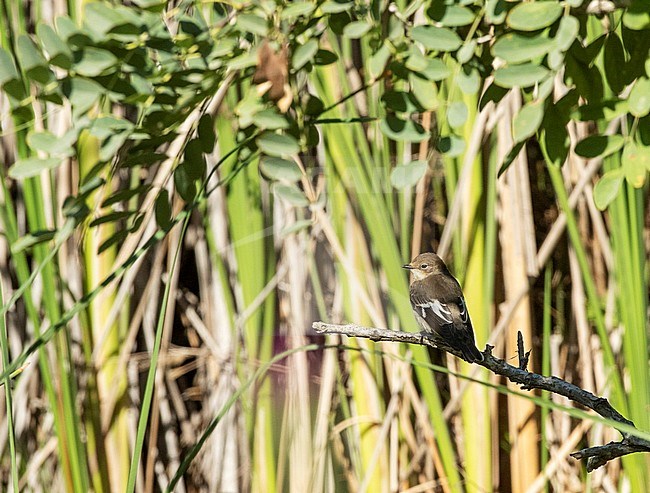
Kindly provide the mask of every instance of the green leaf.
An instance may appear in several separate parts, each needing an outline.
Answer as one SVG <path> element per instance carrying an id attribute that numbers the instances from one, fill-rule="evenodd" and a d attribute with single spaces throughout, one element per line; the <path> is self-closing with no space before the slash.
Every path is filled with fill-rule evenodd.
<path id="1" fill-rule="evenodd" d="M 372 78 L 377 78 L 383 73 L 391 54 L 390 49 L 385 41 L 381 46 L 370 58 L 368 65 L 368 69 L 370 74 Z"/>
<path id="2" fill-rule="evenodd" d="M 365 35 L 372 27 L 368 22 L 364 21 L 355 21 L 346 25 L 343 31 L 343 36 L 352 39 L 358 39 Z"/>
<path id="3" fill-rule="evenodd" d="M 609 86 L 613 93 L 618 94 L 624 89 L 625 83 L 623 70 L 625 59 L 625 55 L 623 46 L 621 40 L 615 32 L 610 32 L 605 42 L 603 57 L 603 61 L 605 77 Z"/>
<path id="4" fill-rule="evenodd" d="M 111 69 L 116 70 L 118 65 L 118 59 L 109 51 L 92 47 L 86 47 L 83 51 L 80 59 L 73 67 L 77 74 L 89 77 L 95 77 Z"/>
<path id="5" fill-rule="evenodd" d="M 575 17 L 568 15 L 570 16 L 563 16 L 561 20 L 557 31 L 554 38 L 559 50 L 563 51 L 567 51 L 573 43 L 577 36 L 579 31 L 580 25 L 579 21 Z"/>
<path id="6" fill-rule="evenodd" d="M 550 104 L 543 119 L 539 142 L 545 156 L 552 165 L 559 167 L 563 165 L 567 158 L 570 146 L 570 140 L 567 128 L 567 118 L 563 117 L 562 113 L 558 103 L 554 104 Z"/>
<path id="7" fill-rule="evenodd" d="M 298 181 L 302 177 L 302 173 L 297 164 L 293 161 L 281 158 L 265 156 L 260 162 L 260 170 L 266 177 L 275 180 L 280 180 L 292 182 Z"/>
<path id="8" fill-rule="evenodd" d="M 191 177 L 188 171 L 188 167 L 185 161 L 174 169 L 174 179 L 175 189 L 184 201 L 189 203 L 193 201 L 197 194 L 196 182 Z"/>
<path id="9" fill-rule="evenodd" d="M 380 130 L 388 137 L 394 140 L 418 142 L 429 138 L 430 134 L 419 124 L 410 119 L 403 120 L 394 115 L 389 115 L 380 121 Z"/>
<path id="10" fill-rule="evenodd" d="M 469 113 L 467 106 L 464 102 L 460 101 L 450 103 L 447 113 L 447 118 L 449 125 L 453 128 L 457 128 L 463 125 L 467 120 Z"/>
<path id="11" fill-rule="evenodd" d="M 49 63 L 67 69 L 71 68 L 73 59 L 72 53 L 69 47 L 58 35 L 50 25 L 44 23 L 40 23 L 37 27 L 37 35 L 44 48 L 49 58 Z"/>
<path id="12" fill-rule="evenodd" d="M 391 171 L 390 180 L 392 185 L 397 189 L 402 189 L 416 185 L 419 180 L 424 176 L 428 167 L 428 163 L 425 161 L 413 161 L 408 163 L 397 166 Z"/>
<path id="13" fill-rule="evenodd" d="M 508 9 L 506 0 L 487 0 L 485 3 L 485 19 L 489 24 L 498 25 L 502 24 L 505 20 Z"/>
<path id="14" fill-rule="evenodd" d="M 629 102 L 629 110 L 632 115 L 638 118 L 646 116 L 650 111 L 650 80 L 646 77 L 640 77 L 636 82 L 633 87 L 628 98 Z"/>
<path id="15" fill-rule="evenodd" d="M 125 211 L 121 211 L 113 212 L 103 215 L 92 220 L 89 224 L 90 228 L 96 227 L 103 224 L 124 220 L 128 218 L 138 211 L 127 210 Z"/>
<path id="16" fill-rule="evenodd" d="M 15 255 L 26 250 L 30 249 L 39 244 L 48 242 L 54 238 L 56 234 L 57 230 L 43 230 L 28 234 L 17 239 L 11 246 L 11 253 Z"/>
<path id="17" fill-rule="evenodd" d="M 525 61 L 529 61 L 547 54 L 554 48 L 556 44 L 553 39 L 548 38 L 546 35 L 540 34 L 533 36 L 515 33 L 509 33 L 500 37 L 492 47 L 492 51 L 494 55 L 500 57 L 508 63 L 517 64 Z"/>
<path id="18" fill-rule="evenodd" d="M 285 116 L 280 114 L 274 108 L 270 108 L 257 112 L 253 117 L 253 122 L 258 128 L 272 130 L 283 129 L 287 129 L 290 125 Z"/>
<path id="19" fill-rule="evenodd" d="M 457 50 L 462 45 L 462 41 L 458 34 L 450 29 L 442 27 L 428 26 L 417 26 L 413 28 L 411 33 L 414 40 L 419 42 L 426 48 L 430 50 L 444 51 L 444 52 Z"/>
<path id="20" fill-rule="evenodd" d="M 289 135 L 275 133 L 267 131 L 257 139 L 257 144 L 261 151 L 268 155 L 280 157 L 289 156 L 299 153 L 300 147 L 298 141 L 293 137 Z"/>
<path id="21" fill-rule="evenodd" d="M 400 113 L 413 113 L 418 112 L 421 108 L 415 101 L 414 103 L 413 95 L 415 91 L 408 92 L 389 89 L 382 95 L 381 100 L 385 105 L 386 107 L 395 112 Z"/>
<path id="22" fill-rule="evenodd" d="M 495 83 L 504 88 L 521 87 L 529 87 L 539 82 L 549 74 L 549 70 L 542 66 L 529 63 L 526 64 L 502 67 L 496 70 L 495 75 Z"/>
<path id="23" fill-rule="evenodd" d="M 81 77 L 73 77 L 65 80 L 62 85 L 63 93 L 69 100 L 72 106 L 74 115 L 83 114 L 98 101 L 104 90 L 99 84 Z"/>
<path id="24" fill-rule="evenodd" d="M 522 142 L 536 134 L 544 116 L 544 101 L 534 101 L 527 104 L 518 112 L 513 121 L 513 138 L 516 143 Z"/>
<path id="25" fill-rule="evenodd" d="M 457 52 L 457 59 L 459 63 L 464 64 L 470 61 L 474 55 L 477 46 L 477 42 L 475 40 L 471 40 L 465 43 Z"/>
<path id="26" fill-rule="evenodd" d="M 650 170 L 650 147 L 640 146 L 631 140 L 624 147 L 622 159 L 622 168 L 627 182 L 635 188 L 640 188 L 644 186 L 647 171 Z"/>
<path id="27" fill-rule="evenodd" d="M 623 14 L 623 23 L 628 29 L 635 30 L 644 30 L 650 28 L 650 5 L 647 0 L 633 0 Z"/>
<path id="28" fill-rule="evenodd" d="M 304 44 L 297 47 L 293 53 L 292 60 L 292 65 L 294 70 L 298 70 L 308 63 L 313 60 L 318 50 L 318 41 L 314 39 L 311 39 Z"/>
<path id="29" fill-rule="evenodd" d="M 74 153 L 73 145 L 76 141 L 78 136 L 78 131 L 75 129 L 70 129 L 62 136 L 57 136 L 48 131 L 36 132 L 29 133 L 27 137 L 27 143 L 33 150 L 45 152 L 51 156 L 66 157 L 72 156 Z"/>
<path id="30" fill-rule="evenodd" d="M 506 156 L 503 163 L 500 168 L 496 177 L 500 177 L 507 170 L 514 160 L 519 154 L 525 143 L 523 140 L 522 142 L 516 143 Z"/>
<path id="31" fill-rule="evenodd" d="M 427 79 L 431 81 L 441 81 L 446 79 L 451 75 L 451 71 L 447 65 L 443 61 L 438 58 L 429 59 L 426 67 L 422 70 L 418 71 L 418 73 Z"/>
<path id="32" fill-rule="evenodd" d="M 168 230 L 172 223 L 171 220 L 171 215 L 172 211 L 171 206 L 169 200 L 169 194 L 166 189 L 162 189 L 156 198 L 154 212 L 155 210 L 155 217 L 157 225 L 163 230 Z"/>
<path id="33" fill-rule="evenodd" d="M 228 63 L 228 67 L 232 70 L 240 70 L 257 65 L 257 54 L 253 52 L 245 52 L 245 53 L 236 57 L 231 59 Z"/>
<path id="34" fill-rule="evenodd" d="M 293 206 L 301 207 L 305 207 L 309 205 L 309 202 L 303 192 L 295 186 L 279 182 L 273 184 L 272 189 L 273 193 Z"/>
<path id="35" fill-rule="evenodd" d="M 607 171 L 595 185 L 593 192 L 594 203 L 598 209 L 602 211 L 606 209 L 616 197 L 618 195 L 623 179 L 623 174 L 621 168 Z"/>
<path id="36" fill-rule="evenodd" d="M 469 8 L 451 4 L 451 5 L 441 2 L 432 2 L 431 7 L 426 12 L 429 17 L 434 21 L 439 23 L 444 26 L 453 27 L 464 26 L 472 23 L 475 18 L 475 14 Z"/>
<path id="37" fill-rule="evenodd" d="M 610 121 L 628 112 L 629 102 L 627 99 L 613 99 L 579 106 L 572 116 L 581 121 L 595 121 L 603 119 L 609 121 Z"/>
<path id="38" fill-rule="evenodd" d="M 409 50 L 409 55 L 405 62 L 405 66 L 410 70 L 415 72 L 419 72 L 424 70 L 428 67 L 429 63 L 429 58 L 424 55 L 416 46 L 412 46 Z"/>
<path id="39" fill-rule="evenodd" d="M 241 14 L 237 17 L 235 25 L 243 32 L 249 32 L 261 36 L 266 36 L 268 29 L 268 24 L 267 20 L 263 17 L 253 14 Z"/>
<path id="40" fill-rule="evenodd" d="M 18 37 L 16 43 L 17 56 L 23 70 L 28 78 L 44 85 L 51 80 L 53 76 L 43 55 L 33 42 L 29 36 L 23 34 Z"/>
<path id="41" fill-rule="evenodd" d="M 477 94 L 481 88 L 482 79 L 478 70 L 476 67 L 471 67 L 468 65 L 464 65 L 458 73 L 456 80 L 460 89 L 464 94 L 471 95 Z"/>
<path id="42" fill-rule="evenodd" d="M 620 135 L 590 135 L 576 144 L 575 151 L 576 154 L 585 158 L 593 158 L 597 157 L 604 158 L 620 150 L 625 143 L 624 137 Z"/>
<path id="43" fill-rule="evenodd" d="M 119 230 L 111 236 L 101 244 L 98 248 L 98 255 L 109 249 L 113 246 L 124 242 L 124 241 L 128 235 L 129 231 L 127 230 Z"/>
<path id="44" fill-rule="evenodd" d="M 410 93 L 421 107 L 427 110 L 433 110 L 437 109 L 439 105 L 438 90 L 436 84 L 430 80 L 426 80 L 414 74 L 409 74 Z"/>
<path id="45" fill-rule="evenodd" d="M 437 150 L 448 157 L 457 157 L 461 155 L 465 152 L 466 146 L 464 139 L 458 136 L 454 135 L 450 135 L 448 136 L 444 136 L 440 138 L 437 144 Z"/>
<path id="46" fill-rule="evenodd" d="M 338 55 L 331 51 L 323 49 L 318 49 L 314 57 L 313 62 L 314 65 L 328 65 L 334 63 L 338 60 Z"/>
<path id="47" fill-rule="evenodd" d="M 308 16 L 316 9 L 316 4 L 312 2 L 302 1 L 298 1 L 296 2 L 288 3 L 287 7 L 282 10 L 280 17 L 283 20 L 288 20 L 293 19 L 297 17 L 304 16 Z"/>
<path id="48" fill-rule="evenodd" d="M 0 87 L 4 87 L 6 91 L 5 85 L 14 82 L 20 82 L 21 78 L 17 70 L 12 57 L 7 51 L 0 47 Z"/>
<path id="49" fill-rule="evenodd" d="M 205 159 L 202 150 L 202 143 L 197 139 L 191 139 L 186 146 L 183 155 L 183 160 L 188 176 L 191 180 L 199 180 L 204 177 L 206 168 Z"/>
<path id="50" fill-rule="evenodd" d="M 354 3 L 350 1 L 327 1 L 320 5 L 321 11 L 326 14 L 333 14 L 340 13 L 348 11 L 352 6 L 353 8 Z"/>
<path id="51" fill-rule="evenodd" d="M 15 179 L 23 179 L 37 176 L 44 171 L 53 169 L 57 167 L 62 163 L 62 159 L 58 158 L 44 158 L 33 157 L 29 158 L 17 160 L 9 170 L 9 176 Z"/>
<path id="52" fill-rule="evenodd" d="M 131 21 L 136 20 L 127 15 L 128 10 L 124 11 L 112 5 L 107 4 L 103 2 L 91 2 L 85 4 L 84 15 L 84 25 L 103 38 L 109 33 L 118 31 L 122 33 L 127 32 L 134 34 L 139 31 L 138 27 Z"/>
<path id="53" fill-rule="evenodd" d="M 539 1 L 537 2 L 523 2 L 516 5 L 509 13 L 506 21 L 509 26 L 515 30 L 528 31 L 535 31 L 549 26 L 555 22 L 562 14 L 563 7 L 559 2 L 545 1 Z"/>
<path id="54" fill-rule="evenodd" d="M 198 137 L 201 144 L 202 151 L 205 153 L 209 153 L 213 151 L 216 141 L 215 126 L 214 121 L 211 115 L 206 113 L 201 116 L 197 129 Z"/>

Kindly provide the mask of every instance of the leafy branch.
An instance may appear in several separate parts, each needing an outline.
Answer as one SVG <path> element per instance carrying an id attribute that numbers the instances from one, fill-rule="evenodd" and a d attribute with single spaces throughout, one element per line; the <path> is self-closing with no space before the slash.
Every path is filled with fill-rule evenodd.
<path id="1" fill-rule="evenodd" d="M 617 429 L 623 437 L 621 441 L 582 449 L 571 454 L 575 459 L 586 460 L 587 471 L 590 472 L 619 457 L 637 452 L 650 452 L 650 441 L 629 432 L 622 428 L 636 428 L 633 422 L 627 419 L 614 408 L 606 398 L 597 396 L 588 391 L 555 376 L 544 376 L 527 370 L 528 359 L 530 351 L 524 352 L 522 336 L 519 332 L 518 343 L 519 365 L 514 366 L 492 355 L 493 346 L 487 345 L 483 352 L 484 361 L 477 363 L 495 374 L 500 375 L 517 384 L 524 390 L 538 389 L 566 397 L 570 400 L 594 411 L 604 418 L 625 425 Z M 355 324 L 340 325 L 314 322 L 313 327 L 319 334 L 338 334 L 369 339 L 378 342 L 397 342 L 422 345 L 441 349 L 460 358 L 460 353 L 452 348 L 438 346 L 434 341 L 419 333 L 415 333 L 359 326 Z"/>

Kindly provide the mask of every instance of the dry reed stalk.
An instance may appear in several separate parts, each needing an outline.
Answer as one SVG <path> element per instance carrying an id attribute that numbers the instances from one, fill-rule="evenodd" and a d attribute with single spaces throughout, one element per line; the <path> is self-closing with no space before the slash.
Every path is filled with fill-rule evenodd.
<path id="1" fill-rule="evenodd" d="M 524 148 L 498 182 L 497 186 L 499 201 L 499 230 L 504 286 L 506 299 L 510 299 L 530 286 L 528 276 L 531 272 L 536 254 L 528 171 L 528 162 Z M 512 492 L 523 492 L 525 488 L 538 474 L 537 424 L 534 417 L 536 409 L 534 403 L 508 396 L 508 425 L 510 441 L 510 471 Z M 525 295 L 515 311 L 506 329 L 505 348 L 517 348 L 517 338 L 520 331 L 527 342 L 533 340 L 530 306 L 530 299 Z M 509 96 L 502 104 L 508 106 L 505 117 L 498 124 L 498 149 L 499 161 L 502 161 L 513 144 L 510 131 L 512 119 L 521 107 L 520 93 L 512 90 Z M 507 386 L 511 389 L 517 389 L 510 381 Z"/>

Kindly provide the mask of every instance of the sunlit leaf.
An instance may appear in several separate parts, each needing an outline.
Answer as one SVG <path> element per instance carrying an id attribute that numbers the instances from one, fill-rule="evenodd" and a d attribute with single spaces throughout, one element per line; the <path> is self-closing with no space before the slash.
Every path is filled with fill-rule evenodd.
<path id="1" fill-rule="evenodd" d="M 596 184 L 593 191 L 594 203 L 599 210 L 605 210 L 618 194 L 624 177 L 621 168 L 617 169 L 611 170 L 604 174 Z"/>
<path id="2" fill-rule="evenodd" d="M 402 189 L 414 186 L 423 177 L 426 172 L 428 165 L 427 161 L 414 161 L 396 166 L 391 172 L 390 178 L 392 186 L 398 189 Z"/>

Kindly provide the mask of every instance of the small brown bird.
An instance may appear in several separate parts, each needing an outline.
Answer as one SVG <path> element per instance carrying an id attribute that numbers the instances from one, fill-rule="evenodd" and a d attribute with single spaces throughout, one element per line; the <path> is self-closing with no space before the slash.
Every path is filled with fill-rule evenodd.
<path id="1" fill-rule="evenodd" d="M 465 360 L 471 363 L 483 361 L 483 356 L 475 344 L 473 329 L 462 291 L 458 282 L 451 274 L 442 259 L 434 253 L 423 253 L 402 267 L 410 270 L 413 276 L 410 286 L 410 298 L 412 307 L 418 321 L 423 330 L 423 334 L 431 338 L 435 341 L 460 352 Z"/>

